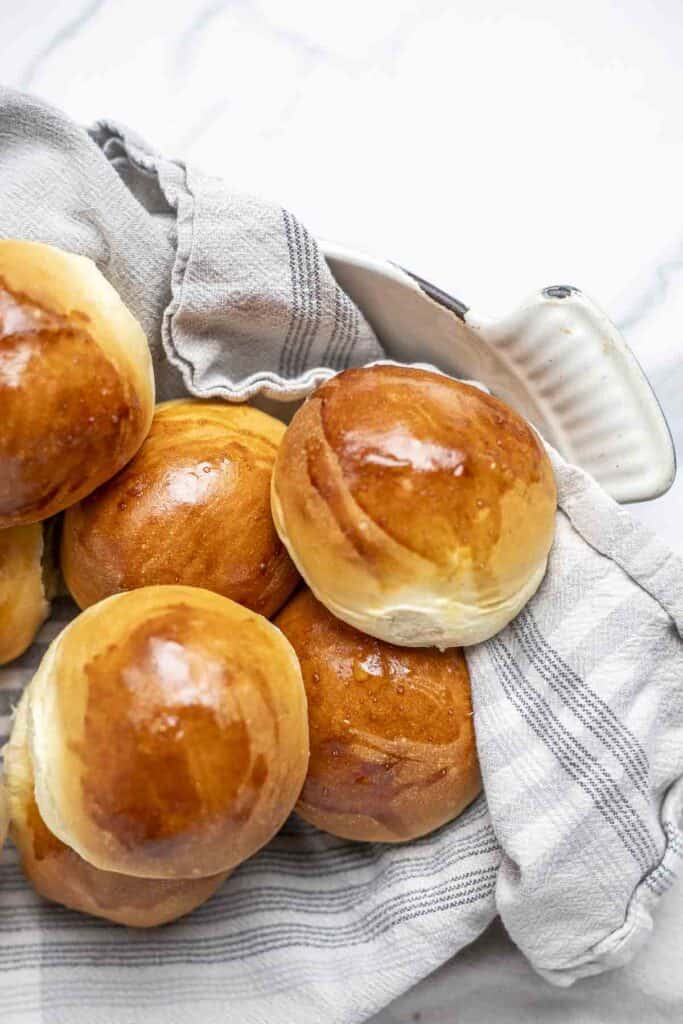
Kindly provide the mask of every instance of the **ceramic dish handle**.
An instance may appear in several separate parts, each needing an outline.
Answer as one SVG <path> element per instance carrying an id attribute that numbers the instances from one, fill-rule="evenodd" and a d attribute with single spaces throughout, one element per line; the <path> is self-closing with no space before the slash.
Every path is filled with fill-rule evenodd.
<path id="1" fill-rule="evenodd" d="M 668 426 L 650 384 L 618 330 L 587 296 L 571 285 L 550 286 L 533 295 L 512 314 L 497 320 L 477 315 L 462 302 L 428 282 L 386 261 L 373 259 L 324 241 L 322 247 L 335 276 L 373 325 L 390 359 L 429 362 L 454 375 L 479 380 L 497 395 L 523 413 L 566 458 L 589 472 L 618 502 L 632 502 L 656 498 L 667 491 L 676 475 L 674 450 Z"/>
<path id="2" fill-rule="evenodd" d="M 512 314 L 494 322 L 477 316 L 469 309 L 464 320 L 506 366 L 500 377 L 492 367 L 490 389 L 518 404 L 547 439 L 570 461 L 587 470 L 618 502 L 645 501 L 660 496 L 670 488 L 676 473 L 674 448 L 668 425 L 648 380 L 617 328 L 585 294 L 570 285 L 546 286 Z"/>

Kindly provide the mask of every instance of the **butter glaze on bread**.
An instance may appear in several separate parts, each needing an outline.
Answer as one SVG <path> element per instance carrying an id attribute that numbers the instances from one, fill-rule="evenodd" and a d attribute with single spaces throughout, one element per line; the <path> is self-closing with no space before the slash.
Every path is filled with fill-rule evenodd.
<path id="1" fill-rule="evenodd" d="M 251 407 L 182 399 L 157 406 L 149 435 L 135 457 L 122 471 L 65 514 L 60 564 L 69 590 L 82 609 L 117 592 L 148 585 L 177 583 L 202 587 L 220 593 L 268 617 L 282 605 L 298 582 L 299 576 L 275 530 L 270 509 L 270 484 L 277 448 L 286 428 L 281 422 Z"/>
<path id="2" fill-rule="evenodd" d="M 469 676 L 462 650 L 401 648 L 370 637 L 337 620 L 305 589 L 293 598 L 275 620 L 299 656 L 308 702 L 311 753 L 307 777 L 296 812 L 321 829 L 352 840 L 398 842 L 422 836 L 457 816 L 479 793 L 481 784 L 473 724 Z"/>
<path id="3" fill-rule="evenodd" d="M 405 646 L 459 646 L 483 641 L 502 629 L 533 595 L 543 578 L 554 531 L 556 491 L 550 462 L 533 429 L 509 407 L 478 389 L 433 372 L 408 367 L 376 366 L 346 371 L 323 384 L 296 413 L 281 444 L 273 477 L 272 504 L 275 525 L 300 573 L 322 603 L 337 617 L 373 636 Z"/>
<path id="4" fill-rule="evenodd" d="M 221 596 L 197 588 L 160 585 L 117 595 L 88 609 L 68 625 L 49 648 L 31 684 L 29 731 L 37 807 L 48 830 L 96 868 L 132 875 L 160 878 L 202 877 L 227 871 L 260 848 L 280 827 L 295 804 L 305 777 L 308 755 L 306 700 L 297 658 L 283 635 L 267 620 Z"/>
<path id="5" fill-rule="evenodd" d="M 147 879 L 98 870 L 54 836 L 44 824 L 35 801 L 33 774 L 27 736 L 29 690 L 26 690 L 17 710 L 10 741 L 4 751 L 11 808 L 12 838 L 20 853 L 23 869 L 36 891 L 46 898 L 76 910 L 129 926 L 149 927 L 166 923 L 192 911 L 212 895 L 228 874 L 190 879 Z"/>
<path id="6" fill-rule="evenodd" d="M 43 561 L 43 524 L 30 524 L 0 530 L 0 666 L 22 654 L 31 644 L 39 628 L 50 612 L 44 584 Z"/>
<path id="7" fill-rule="evenodd" d="M 0 243 L 0 528 L 42 520 L 73 504 L 119 470 L 133 456 L 148 431 L 154 405 L 154 386 L 150 356 L 144 332 L 91 260 L 42 244 L 7 240 Z"/>

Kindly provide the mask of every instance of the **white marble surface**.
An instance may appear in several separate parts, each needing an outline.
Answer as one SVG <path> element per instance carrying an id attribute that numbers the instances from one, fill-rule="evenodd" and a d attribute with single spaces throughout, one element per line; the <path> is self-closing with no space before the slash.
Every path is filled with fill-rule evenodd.
<path id="1" fill-rule="evenodd" d="M 683 443 L 683 233 L 680 195 L 683 178 L 683 119 L 681 115 L 683 28 L 680 0 L 575 0 L 571 5 L 538 0 L 350 0 L 336 4 L 314 0 L 166 0 L 25 0 L 0 6 L 2 81 L 33 90 L 84 122 L 107 116 L 129 123 L 159 147 L 221 174 L 238 189 L 268 195 L 292 209 L 315 232 L 394 259 L 485 312 L 502 313 L 536 288 L 553 283 L 573 283 L 591 294 L 621 327 L 660 395 L 679 446 Z M 381 1017 L 381 1021 L 458 1021 L 456 990 L 464 966 L 428 982 Z M 635 509 L 683 552 L 679 522 L 683 509 L 683 480 L 666 497 Z M 496 935 L 487 956 L 500 957 L 505 941 Z M 510 959 L 512 973 L 525 968 Z"/>

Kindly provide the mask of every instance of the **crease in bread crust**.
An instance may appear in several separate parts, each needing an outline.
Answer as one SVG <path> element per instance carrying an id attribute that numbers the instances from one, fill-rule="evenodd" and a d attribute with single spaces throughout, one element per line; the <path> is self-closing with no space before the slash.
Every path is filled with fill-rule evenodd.
<path id="1" fill-rule="evenodd" d="M 333 459 L 345 488 L 345 495 L 348 496 L 349 501 L 366 520 L 393 545 L 402 551 L 428 565 L 433 564 L 429 558 L 405 542 L 398 539 L 386 526 L 382 526 L 375 518 L 362 504 L 354 494 L 345 475 L 338 453 L 331 443 L 325 423 L 324 412 L 325 399 L 321 398 L 319 402 L 319 417 L 321 432 L 329 453 Z M 322 500 L 326 501 L 325 497 L 312 480 L 311 484 L 321 496 Z"/>
<path id="2" fill-rule="evenodd" d="M 548 555 L 518 589 L 509 594 L 493 608 L 457 600 L 448 594 L 444 585 L 440 595 L 424 587 L 425 599 L 420 601 L 418 588 L 411 593 L 406 587 L 395 590 L 392 599 L 379 604 L 369 604 L 360 611 L 340 603 L 312 577 L 303 564 L 286 530 L 283 511 L 273 475 L 271 483 L 271 509 L 277 531 L 299 573 L 319 600 L 338 618 L 350 625 L 379 639 L 408 647 L 434 646 L 442 650 L 455 646 L 469 646 L 481 642 L 502 629 L 513 619 L 537 591 L 547 571 Z M 362 515 L 375 525 L 373 519 L 358 505 L 349 490 L 349 497 Z M 378 525 L 377 527 L 393 543 L 398 543 Z M 423 555 L 414 554 L 424 562 L 433 565 Z M 412 555 L 411 549 L 402 548 Z"/>

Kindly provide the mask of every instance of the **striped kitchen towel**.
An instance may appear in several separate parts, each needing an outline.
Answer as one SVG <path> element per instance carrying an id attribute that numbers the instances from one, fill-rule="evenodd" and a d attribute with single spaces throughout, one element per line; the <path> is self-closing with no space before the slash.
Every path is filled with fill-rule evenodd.
<path id="1" fill-rule="evenodd" d="M 486 792 L 459 819 L 430 836 L 402 847 L 350 843 L 322 834 L 294 817 L 270 845 L 238 869 L 210 901 L 186 919 L 150 933 L 134 932 L 40 902 L 24 882 L 13 849 L 0 866 L 0 997 L 4 1021 L 70 1024 L 94 1020 L 115 1024 L 200 1021 L 211 1024 L 349 1024 L 361 1021 L 472 941 L 499 912 L 510 934 L 537 970 L 559 985 L 627 962 L 649 936 L 655 905 L 673 880 L 683 854 L 683 642 L 682 563 L 583 473 L 551 453 L 559 489 L 557 533 L 545 582 L 522 614 L 495 639 L 468 651 L 478 744 Z M 62 599 L 31 650 L 0 674 L 0 733 L 9 732 L 11 711 L 50 641 L 76 611 Z"/>
<path id="2" fill-rule="evenodd" d="M 335 281 L 315 240 L 294 215 L 275 204 L 230 190 L 223 181 L 156 153 L 132 131 L 102 120 L 88 132 L 42 101 L 0 86 L 0 237 L 17 237 L 49 243 L 92 258 L 142 324 L 151 345 L 159 400 L 190 394 L 241 401 L 260 393 L 274 397 L 299 398 L 334 372 L 381 357 L 382 350 L 362 314 Z"/>
<path id="3" fill-rule="evenodd" d="M 500 635 L 468 652 L 479 754 L 493 827 L 503 853 L 496 884 L 496 906 L 511 936 L 537 970 L 558 985 L 623 964 L 632 957 L 651 931 L 653 908 L 680 868 L 683 851 L 683 562 L 583 472 L 550 451 L 558 487 L 560 509 L 548 571 L 539 591 L 519 616 Z"/>
<path id="4" fill-rule="evenodd" d="M 293 817 L 275 840 L 236 871 L 207 904 L 185 919 L 150 933 L 129 930 L 43 903 L 26 885 L 11 847 L 0 864 L 0 1014 L 3 1024 L 138 1024 L 352 1024 L 359 1023 L 473 940 L 499 912 L 510 934 L 536 969 L 557 985 L 619 965 L 632 957 L 652 929 L 653 910 L 680 867 L 683 790 L 683 564 L 585 475 L 551 452 L 559 491 L 557 531 L 545 581 L 523 613 L 496 638 L 469 651 L 477 739 L 486 792 L 459 819 L 422 840 L 399 846 L 353 844 L 323 834 Z M 0 234 L 43 239 L 93 257 L 140 318 L 150 339 L 159 393 L 245 397 L 257 389 L 294 398 L 340 367 L 381 356 L 370 329 L 331 277 L 312 240 L 290 215 L 260 202 L 235 198 L 218 182 L 156 155 L 126 131 L 101 123 L 89 136 L 41 102 L 0 90 Z M 30 651 L 0 673 L 0 735 L 7 736 L 13 708 L 49 642 L 76 611 L 62 598 Z"/>
<path id="5" fill-rule="evenodd" d="M 362 1021 L 475 938 L 495 916 L 494 889 L 500 855 L 484 798 L 478 799 L 453 826 L 406 846 L 357 845 L 322 833 L 293 816 L 269 846 L 240 867 L 209 902 L 183 920 L 150 932 L 136 932 L 42 902 L 24 881 L 15 849 L 8 848 L 0 865 L 0 1001 L 2 1024 L 26 1021 L 36 1024 L 143 1024 L 330 1024 Z M 70 601 L 60 600 L 32 648 L 12 666 L 0 671 L 0 743 L 11 728 L 11 712 L 50 642 L 77 611 Z"/>

